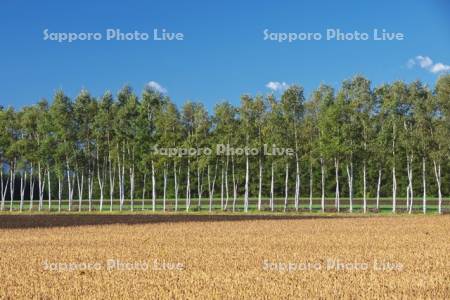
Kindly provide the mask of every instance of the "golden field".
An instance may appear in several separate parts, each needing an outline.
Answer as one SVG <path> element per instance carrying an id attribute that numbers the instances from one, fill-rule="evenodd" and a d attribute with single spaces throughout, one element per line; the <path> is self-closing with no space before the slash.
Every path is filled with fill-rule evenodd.
<path id="1" fill-rule="evenodd" d="M 0 299 L 106 299 L 110 298 L 131 299 L 175 299 L 238 299 L 321 298 L 413 298 L 450 299 L 450 216 L 378 216 L 284 215 L 166 215 L 136 214 L 129 215 L 0 215 Z M 115 266 L 110 262 L 119 262 L 130 264 Z"/>

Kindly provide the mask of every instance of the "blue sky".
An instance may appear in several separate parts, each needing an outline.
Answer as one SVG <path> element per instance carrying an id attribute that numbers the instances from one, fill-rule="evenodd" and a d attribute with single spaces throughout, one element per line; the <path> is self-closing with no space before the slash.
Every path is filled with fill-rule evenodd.
<path id="1" fill-rule="evenodd" d="M 148 82 L 153 81 L 161 85 L 176 103 L 181 104 L 187 100 L 202 101 L 208 108 L 225 99 L 237 104 L 242 93 L 263 94 L 272 91 L 265 86 L 270 82 L 303 85 L 307 95 L 322 82 L 338 87 L 341 81 L 357 74 L 366 75 L 375 85 L 399 79 L 409 81 L 420 79 L 432 86 L 441 72 L 431 72 L 450 66 L 450 2 L 445 0 L 373 1 L 350 0 L 344 1 L 102 1 L 33 1 L 7 0 L 0 3 L 0 105 L 19 107 L 35 103 L 41 98 L 51 99 L 55 91 L 61 87 L 72 98 L 84 87 L 97 97 L 108 89 L 115 93 L 125 84 L 130 84 L 138 94 Z M 151 32 L 155 28 L 184 33 L 184 41 L 80 41 L 69 43 L 43 40 L 43 31 L 46 27 L 51 32 L 104 32 L 108 28 L 118 28 L 124 32 L 132 31 Z M 302 41 L 286 42 L 264 41 L 263 29 L 273 32 L 324 32 L 328 28 L 339 28 L 346 33 L 355 31 L 372 33 L 375 28 L 405 34 L 404 41 Z"/>

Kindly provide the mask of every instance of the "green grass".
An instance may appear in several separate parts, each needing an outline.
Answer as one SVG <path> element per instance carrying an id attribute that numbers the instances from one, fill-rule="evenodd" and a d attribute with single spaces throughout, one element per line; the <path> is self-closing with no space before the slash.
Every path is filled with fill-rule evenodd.
<path id="1" fill-rule="evenodd" d="M 293 199 L 289 199 L 288 211 L 284 212 L 284 199 L 277 197 L 274 212 L 280 213 L 301 213 L 309 212 L 309 199 L 300 199 L 299 212 L 295 211 Z M 118 199 L 113 201 L 113 210 L 111 211 L 110 202 L 109 198 L 104 200 L 102 213 L 127 213 L 131 212 L 131 205 L 130 200 L 126 200 L 121 211 Z M 384 214 L 392 212 L 391 199 L 387 198 L 380 199 L 380 206 L 377 212 L 373 211 L 376 207 L 375 199 L 369 199 L 367 208 L 369 213 L 379 213 Z M 206 198 L 202 199 L 202 207 L 198 207 L 198 199 L 192 197 L 191 202 L 190 213 L 194 212 L 209 213 L 209 199 Z M 263 211 L 257 211 L 257 199 L 251 197 L 248 213 L 273 213 L 270 209 L 267 198 L 263 200 Z M 142 207 L 142 199 L 134 200 L 134 212 L 153 212 L 153 208 L 151 199 L 146 199 L 144 207 Z M 41 212 L 59 212 L 58 200 L 52 200 L 51 209 L 49 210 L 48 199 L 44 201 Z M 39 200 L 34 200 L 33 205 L 33 209 L 30 211 L 30 202 L 26 199 L 23 206 L 23 212 L 38 212 Z M 427 207 L 427 212 L 432 214 L 438 211 L 437 199 L 430 198 Z M 422 199 L 416 198 L 413 207 L 413 213 L 423 213 Z M 398 198 L 397 212 L 402 213 L 406 212 L 406 199 Z M 321 212 L 320 198 L 313 198 L 312 213 Z M 325 208 L 327 212 L 335 212 L 334 199 L 327 198 Z M 354 213 L 362 212 L 363 208 L 361 199 L 355 199 L 353 209 Z M 341 198 L 340 212 L 345 213 L 349 211 L 348 199 Z M 220 199 L 214 199 L 212 210 L 214 212 L 224 212 L 221 208 Z M 166 212 L 174 212 L 174 199 L 168 199 L 166 203 Z M 239 198 L 236 203 L 235 212 L 244 212 L 243 199 Z M 99 199 L 92 200 L 92 212 L 99 213 Z M 20 200 L 13 200 L 12 212 L 20 212 Z M 185 212 L 186 208 L 184 199 L 179 199 L 178 212 Z M 61 212 L 69 212 L 68 200 L 61 201 Z M 158 198 L 155 208 L 156 212 L 163 212 L 163 207 L 162 200 Z M 79 212 L 78 199 L 74 199 L 73 202 L 71 212 L 75 213 Z M 88 200 L 82 200 L 82 212 L 89 212 Z M 7 213 L 11 211 L 10 201 L 5 201 L 5 205 L 3 213 Z M 450 208 L 447 198 L 443 203 L 442 209 L 447 212 Z M 229 199 L 227 211 L 232 212 L 232 199 Z"/>

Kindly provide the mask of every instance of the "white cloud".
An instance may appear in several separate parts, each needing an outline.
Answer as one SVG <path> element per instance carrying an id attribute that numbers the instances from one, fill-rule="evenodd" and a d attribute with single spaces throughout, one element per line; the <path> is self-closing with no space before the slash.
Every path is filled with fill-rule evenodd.
<path id="1" fill-rule="evenodd" d="M 414 59 L 409 59 L 407 63 L 407 67 L 409 68 L 413 68 L 414 67 L 416 63 Z"/>
<path id="2" fill-rule="evenodd" d="M 431 72 L 435 73 L 444 72 L 448 72 L 450 71 L 450 67 L 449 65 L 445 65 L 441 63 L 437 63 L 431 68 Z"/>
<path id="3" fill-rule="evenodd" d="M 430 57 L 426 56 L 418 55 L 413 59 L 409 59 L 407 63 L 407 67 L 410 68 L 414 67 L 416 65 L 430 72 L 435 74 L 443 72 L 449 72 L 450 70 L 450 65 L 446 65 L 442 63 L 433 63 L 433 61 Z"/>
<path id="4" fill-rule="evenodd" d="M 152 90 L 162 94 L 167 94 L 167 89 L 163 87 L 163 86 L 158 83 L 154 81 L 151 81 L 147 83 L 146 87 Z"/>
<path id="5" fill-rule="evenodd" d="M 430 57 L 426 56 L 422 56 L 418 55 L 420 56 L 416 56 L 416 60 L 422 69 L 423 68 L 428 68 L 433 65 L 433 62 Z"/>
<path id="6" fill-rule="evenodd" d="M 289 88 L 289 85 L 285 82 L 277 82 L 271 81 L 267 83 L 266 86 L 268 88 L 275 92 L 281 92 Z"/>

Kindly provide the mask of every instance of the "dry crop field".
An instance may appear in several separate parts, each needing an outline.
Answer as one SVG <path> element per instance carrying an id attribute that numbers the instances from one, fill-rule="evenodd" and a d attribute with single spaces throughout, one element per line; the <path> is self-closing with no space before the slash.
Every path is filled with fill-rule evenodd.
<path id="1" fill-rule="evenodd" d="M 202 299 L 323 298 L 422 298 L 445 299 L 450 297 L 450 215 L 403 216 L 295 215 L 174 215 L 134 214 L 129 215 L 0 215 L 0 298 L 10 299 L 33 298 L 41 299 L 160 298 Z"/>

